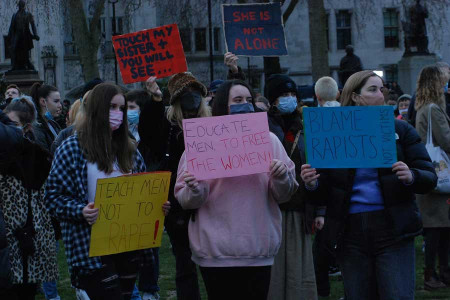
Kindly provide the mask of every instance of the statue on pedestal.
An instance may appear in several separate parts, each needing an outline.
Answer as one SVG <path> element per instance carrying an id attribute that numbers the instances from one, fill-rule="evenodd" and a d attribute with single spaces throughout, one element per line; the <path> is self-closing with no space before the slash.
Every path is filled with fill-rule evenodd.
<path id="1" fill-rule="evenodd" d="M 33 39 L 38 40 L 39 39 L 33 17 L 33 15 L 25 10 L 25 1 L 20 0 L 18 4 L 19 10 L 13 15 L 7 38 L 8 38 L 10 46 L 9 50 L 11 56 L 12 70 L 35 70 L 29 58 L 29 53 L 33 46 Z M 30 25 L 33 32 L 30 31 Z"/>
<path id="2" fill-rule="evenodd" d="M 409 8 L 406 14 L 408 21 L 402 21 L 402 25 L 405 36 L 404 40 L 405 44 L 405 51 L 404 56 L 408 56 L 416 54 L 422 55 L 425 54 L 429 54 L 427 32 L 425 19 L 428 18 L 428 13 L 427 8 L 420 4 L 420 0 L 416 0 L 416 4 L 410 7 Z"/>

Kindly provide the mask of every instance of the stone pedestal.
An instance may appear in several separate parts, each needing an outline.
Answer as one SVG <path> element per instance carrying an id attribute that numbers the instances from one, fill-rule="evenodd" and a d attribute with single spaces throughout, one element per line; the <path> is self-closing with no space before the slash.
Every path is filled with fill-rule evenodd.
<path id="1" fill-rule="evenodd" d="M 439 60 L 435 54 L 430 54 L 428 55 L 413 55 L 404 57 L 399 61 L 398 66 L 398 83 L 404 92 L 411 95 L 415 92 L 416 88 L 417 81 L 419 74 L 423 67 L 434 64 Z"/>
<path id="2" fill-rule="evenodd" d="M 15 84 L 20 88 L 21 92 L 30 95 L 31 86 L 36 82 L 42 83 L 44 81 L 40 79 L 37 71 L 19 70 L 15 70 L 13 71 L 7 71 L 5 74 L 5 81 L 7 85 L 11 84 Z"/>

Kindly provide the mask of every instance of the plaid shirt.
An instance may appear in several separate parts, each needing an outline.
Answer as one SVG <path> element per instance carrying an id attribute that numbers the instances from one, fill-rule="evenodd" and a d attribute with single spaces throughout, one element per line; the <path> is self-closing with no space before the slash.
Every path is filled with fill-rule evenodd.
<path id="1" fill-rule="evenodd" d="M 83 154 L 76 134 L 65 140 L 63 144 L 56 151 L 49 176 L 46 184 L 45 195 L 46 202 L 50 213 L 60 221 L 65 248 L 65 252 L 70 271 L 75 267 L 82 269 L 99 269 L 102 265 L 100 257 L 89 257 L 89 251 L 91 227 L 84 218 L 82 212 L 83 208 L 88 204 L 87 177 L 87 161 Z M 133 173 L 145 172 L 146 168 L 142 157 L 136 149 L 135 161 Z"/>

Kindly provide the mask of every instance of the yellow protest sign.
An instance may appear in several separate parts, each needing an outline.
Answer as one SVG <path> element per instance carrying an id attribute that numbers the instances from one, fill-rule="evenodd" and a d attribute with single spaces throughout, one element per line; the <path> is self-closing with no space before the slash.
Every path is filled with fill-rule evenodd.
<path id="1" fill-rule="evenodd" d="M 96 223 L 92 226 L 89 256 L 100 256 L 155 247 L 160 247 L 164 223 L 164 215 L 161 206 L 167 201 L 170 184 L 170 172 L 153 172 L 112 178 L 98 179 L 97 184 L 95 202 L 95 207 L 100 209 Z"/>

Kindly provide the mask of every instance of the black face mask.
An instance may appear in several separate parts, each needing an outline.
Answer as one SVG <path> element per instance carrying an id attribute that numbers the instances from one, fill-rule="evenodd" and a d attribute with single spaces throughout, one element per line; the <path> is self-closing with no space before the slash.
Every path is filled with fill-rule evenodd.
<path id="1" fill-rule="evenodd" d="M 182 110 L 185 111 L 197 111 L 200 106 L 202 99 L 200 92 L 194 91 L 187 91 L 180 96 L 181 106 Z"/>
<path id="2" fill-rule="evenodd" d="M 196 118 L 197 116 L 197 111 L 187 111 L 183 110 L 183 118 L 186 119 Z"/>

